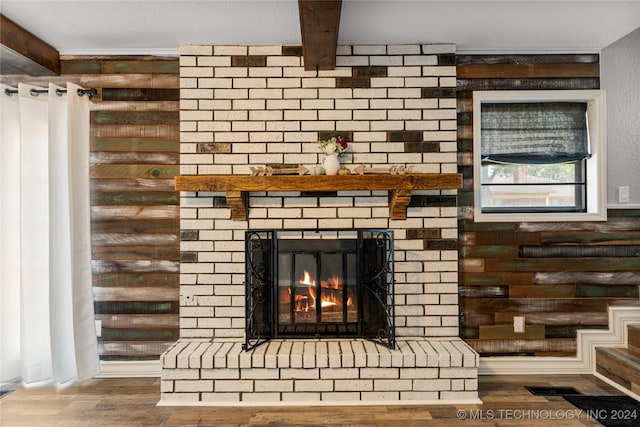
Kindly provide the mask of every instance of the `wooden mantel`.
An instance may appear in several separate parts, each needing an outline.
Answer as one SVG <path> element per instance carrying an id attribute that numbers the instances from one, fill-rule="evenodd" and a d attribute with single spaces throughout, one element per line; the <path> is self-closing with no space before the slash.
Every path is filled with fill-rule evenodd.
<path id="1" fill-rule="evenodd" d="M 462 175 L 454 173 L 445 174 L 406 174 L 402 175 L 380 174 L 350 175 L 309 175 L 297 176 L 293 175 L 281 176 L 215 175 L 184 175 L 175 177 L 175 189 L 179 191 L 198 191 L 225 192 L 228 205 L 231 209 L 231 219 L 236 220 L 247 220 L 247 192 L 278 191 L 327 191 L 386 190 L 390 191 L 390 219 L 406 219 L 406 209 L 410 201 L 412 190 L 433 190 L 458 189 L 462 187 Z"/>

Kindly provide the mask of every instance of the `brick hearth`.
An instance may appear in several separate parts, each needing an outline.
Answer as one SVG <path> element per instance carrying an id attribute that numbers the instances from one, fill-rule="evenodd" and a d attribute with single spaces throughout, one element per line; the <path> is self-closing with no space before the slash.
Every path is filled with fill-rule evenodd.
<path id="1" fill-rule="evenodd" d="M 174 392 L 164 396 L 164 403 L 201 401 L 206 402 L 323 402 L 328 403 L 382 401 L 399 402 L 448 400 L 461 401 L 474 401 L 477 397 L 477 377 L 478 355 L 459 339 L 399 340 L 397 350 L 391 350 L 364 340 L 329 340 L 274 340 L 249 352 L 242 351 L 242 343 L 216 340 L 209 342 L 179 342 L 163 355 L 163 392 Z"/>

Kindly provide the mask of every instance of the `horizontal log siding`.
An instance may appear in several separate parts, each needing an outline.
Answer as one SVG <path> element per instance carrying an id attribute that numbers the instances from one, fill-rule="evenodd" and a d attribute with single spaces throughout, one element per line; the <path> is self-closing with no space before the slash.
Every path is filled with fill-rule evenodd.
<path id="1" fill-rule="evenodd" d="M 91 153 L 92 257 L 94 264 L 94 294 L 97 318 L 102 320 L 102 336 L 100 340 L 100 355 L 103 360 L 155 359 L 179 337 L 179 323 L 177 309 L 179 294 L 178 264 L 180 259 L 178 193 L 173 190 L 173 177 L 179 173 L 179 92 L 177 79 L 179 68 L 177 59 L 142 58 L 105 58 L 70 60 L 63 65 L 63 70 L 73 73 L 118 74 L 124 78 L 131 76 L 131 84 L 103 85 L 101 89 L 102 101 L 94 103 L 91 115 Z M 139 85 L 145 78 L 140 76 L 146 76 L 152 85 Z"/>
<path id="2" fill-rule="evenodd" d="M 594 89 L 599 87 L 598 55 L 525 55 L 479 56 L 457 56 L 457 81 L 459 171 L 464 175 L 464 189 L 459 193 L 460 329 L 462 337 L 483 356 L 505 355 L 576 356 L 576 330 L 608 327 L 607 307 L 611 305 L 638 305 L 638 286 L 640 282 L 640 210 L 609 210 L 608 222 L 548 223 L 473 223 L 473 155 L 472 90 Z M 526 333 L 513 334 L 513 316 L 526 316 Z"/>
<path id="3" fill-rule="evenodd" d="M 173 178 L 179 171 L 179 62 L 177 58 L 142 56 L 68 56 L 62 58 L 62 76 L 56 77 L 1 76 L 0 81 L 14 85 L 20 82 L 43 85 L 51 81 L 61 84 L 71 81 L 86 87 L 96 87 L 98 92 L 91 105 L 90 173 L 91 177 L 92 254 L 93 284 L 96 318 L 102 322 L 102 335 L 99 339 L 99 351 L 101 360 L 134 360 L 157 359 L 179 336 L 179 195 L 174 189 Z"/>

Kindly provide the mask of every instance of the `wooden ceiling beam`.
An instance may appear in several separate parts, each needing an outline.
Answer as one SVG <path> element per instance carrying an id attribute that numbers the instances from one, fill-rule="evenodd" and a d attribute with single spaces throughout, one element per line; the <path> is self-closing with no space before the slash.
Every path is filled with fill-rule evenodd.
<path id="1" fill-rule="evenodd" d="M 302 51 L 304 62 L 305 70 L 309 71 L 316 70 L 330 70 L 335 69 L 339 26 L 342 0 L 298 0 L 302 42 Z"/>
<path id="2" fill-rule="evenodd" d="M 53 47 L 44 41 L 4 16 L 0 14 L 0 40 L 2 59 L 1 74 L 57 75 L 60 75 L 60 56 L 58 51 Z"/>

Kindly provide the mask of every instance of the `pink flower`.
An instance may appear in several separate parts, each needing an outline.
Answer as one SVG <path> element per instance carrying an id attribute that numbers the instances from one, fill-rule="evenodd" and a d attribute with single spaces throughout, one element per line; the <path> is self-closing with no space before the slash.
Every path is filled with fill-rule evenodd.
<path id="1" fill-rule="evenodd" d="M 316 141 L 321 150 L 325 154 L 332 154 L 336 153 L 339 156 L 343 156 L 348 146 L 345 138 L 341 136 L 336 136 L 326 140 L 322 140 Z"/>

